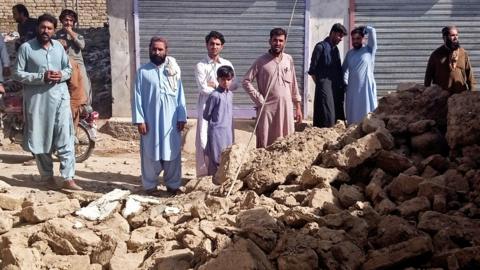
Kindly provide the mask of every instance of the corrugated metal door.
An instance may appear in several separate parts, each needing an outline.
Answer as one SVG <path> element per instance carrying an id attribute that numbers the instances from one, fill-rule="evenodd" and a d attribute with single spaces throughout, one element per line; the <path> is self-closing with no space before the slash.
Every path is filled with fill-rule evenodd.
<path id="1" fill-rule="evenodd" d="M 207 1 L 203 0 L 164 0 L 160 1 L 148 0 L 138 0 L 138 8 L 140 43 L 140 63 L 148 62 L 148 45 L 150 37 L 154 35 L 160 35 L 166 37 L 169 41 L 169 54 L 176 58 L 182 70 L 182 76 L 190 117 L 196 116 L 196 102 L 198 95 L 194 78 L 194 66 L 207 54 L 204 38 L 212 29 L 224 34 L 226 42 L 221 56 L 232 62 L 239 77 L 243 77 L 247 70 L 256 58 L 268 50 L 269 31 L 275 27 L 282 27 L 287 29 L 295 0 L 244 0 L 240 1 L 220 0 Z M 305 4 L 303 0 L 299 0 L 296 5 L 295 12 L 290 30 L 286 52 L 293 56 L 295 63 L 298 81 L 301 89 L 303 88 L 304 42 L 305 31 L 304 24 Z M 242 88 L 234 93 L 234 112 L 237 117 L 250 117 L 254 115 L 253 104 Z"/>
<path id="2" fill-rule="evenodd" d="M 398 83 L 411 81 L 423 83 L 427 61 L 432 51 L 443 44 L 441 29 L 448 25 L 456 25 L 459 29 L 459 37 L 461 44 L 468 52 L 472 62 L 476 79 L 480 79 L 480 44 L 478 40 L 480 33 L 480 1 L 476 0 L 356 0 L 355 13 L 355 25 L 362 25 L 368 24 L 377 28 L 378 50 L 376 58 L 375 75 L 379 95 L 384 95 L 388 91 L 395 90 Z"/>

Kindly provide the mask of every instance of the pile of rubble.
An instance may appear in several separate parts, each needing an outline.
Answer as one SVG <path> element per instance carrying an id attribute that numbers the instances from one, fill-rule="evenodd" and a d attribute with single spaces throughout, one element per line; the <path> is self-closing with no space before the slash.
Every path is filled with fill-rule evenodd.
<path id="1" fill-rule="evenodd" d="M 368 116 L 361 124 L 349 127 L 341 123 L 330 129 L 308 128 L 273 144 L 266 149 L 250 150 L 246 163 L 240 169 L 239 181 L 232 183 L 242 147 L 236 145 L 223 153 L 221 168 L 216 176 L 224 184 L 215 187 L 209 177 L 188 181 L 184 194 L 168 198 L 147 198 L 116 190 L 102 196 L 85 193 L 64 194 L 51 191 L 46 192 L 5 186 L 0 194 L 0 243 L 1 269 L 292 269 L 480 269 L 480 144 L 480 93 L 472 92 L 453 95 L 434 87 L 414 86 L 382 98 L 376 112 Z M 233 183 L 233 194 L 226 199 L 225 193 Z"/>

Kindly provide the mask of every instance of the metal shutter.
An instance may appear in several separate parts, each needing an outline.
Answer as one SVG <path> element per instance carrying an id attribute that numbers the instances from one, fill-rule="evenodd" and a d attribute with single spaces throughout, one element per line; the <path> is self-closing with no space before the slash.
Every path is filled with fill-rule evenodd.
<path id="1" fill-rule="evenodd" d="M 388 91 L 395 90 L 398 83 L 415 81 L 422 84 L 428 59 L 432 51 L 439 47 L 443 42 L 440 29 L 448 25 L 456 25 L 459 29 L 459 37 L 461 44 L 468 52 L 473 66 L 475 78 L 480 79 L 480 45 L 477 40 L 480 35 L 480 1 L 476 0 L 356 0 L 355 13 L 355 25 L 362 25 L 369 24 L 377 29 L 378 48 L 375 67 L 375 77 L 380 96 L 385 95 Z"/>
<path id="2" fill-rule="evenodd" d="M 148 49 L 149 39 L 154 35 L 160 35 L 166 37 L 169 41 L 169 54 L 177 59 L 182 70 L 182 78 L 186 94 L 189 117 L 195 117 L 198 94 L 194 77 L 194 66 L 207 54 L 204 38 L 211 30 L 219 31 L 225 36 L 226 42 L 221 56 L 231 61 L 235 68 L 238 77 L 242 77 L 256 58 L 267 51 L 269 47 L 268 42 L 270 30 L 275 27 L 282 27 L 287 29 L 295 0 L 256 1 L 252 0 L 233 1 L 227 0 L 191 0 L 187 1 L 181 0 L 174 1 L 164 0 L 160 1 L 138 0 L 138 8 L 140 47 L 140 64 L 148 61 Z M 305 5 L 304 0 L 299 0 L 296 6 L 294 17 L 288 38 L 288 44 L 285 51 L 293 56 L 295 64 L 299 86 L 303 94 L 304 38 L 305 33 L 304 24 Z M 239 117 L 250 117 L 254 115 L 253 104 L 242 88 L 234 92 L 234 116 Z"/>

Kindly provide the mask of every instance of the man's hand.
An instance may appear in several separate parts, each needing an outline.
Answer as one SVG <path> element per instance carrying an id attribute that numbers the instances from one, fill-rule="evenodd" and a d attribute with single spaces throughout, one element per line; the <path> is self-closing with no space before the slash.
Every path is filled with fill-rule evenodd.
<path id="1" fill-rule="evenodd" d="M 295 115 L 295 119 L 297 123 L 302 123 L 303 120 L 303 116 L 300 103 L 301 102 L 297 102 L 296 105 Z"/>
<path id="2" fill-rule="evenodd" d="M 5 92 L 5 90 L 2 84 L 0 82 L 0 94 L 6 93 Z"/>
<path id="3" fill-rule="evenodd" d="M 56 83 L 60 82 L 62 76 L 60 71 L 46 71 L 44 75 L 44 81 L 47 83 Z"/>
<path id="4" fill-rule="evenodd" d="M 2 73 L 4 77 L 8 77 L 12 74 L 11 73 L 10 67 L 3 67 L 3 71 Z"/>
<path id="5" fill-rule="evenodd" d="M 67 33 L 69 35 L 74 39 L 78 36 L 77 35 L 73 30 L 72 27 L 64 27 L 64 29 Z"/>
<path id="6" fill-rule="evenodd" d="M 180 121 L 178 122 L 177 123 L 177 129 L 179 132 L 183 131 L 183 130 L 185 126 L 186 122 Z"/>
<path id="7" fill-rule="evenodd" d="M 142 135 L 146 135 L 148 132 L 148 127 L 146 123 L 139 123 L 138 125 L 137 123 L 137 128 L 139 133 Z"/>

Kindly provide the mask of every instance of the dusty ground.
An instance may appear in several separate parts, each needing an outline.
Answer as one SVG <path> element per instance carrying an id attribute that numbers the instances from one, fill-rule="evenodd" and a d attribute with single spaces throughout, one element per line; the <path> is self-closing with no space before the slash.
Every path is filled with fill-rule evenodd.
<path id="1" fill-rule="evenodd" d="M 128 189 L 137 192 L 141 192 L 140 172 L 139 141 L 124 141 L 118 140 L 106 134 L 99 133 L 100 138 L 91 157 L 83 163 L 77 163 L 76 172 L 76 179 L 83 188 L 89 191 L 105 193 L 116 188 Z M 24 162 L 30 160 L 30 154 L 22 150 L 20 145 L 11 144 L 8 139 L 3 139 L 3 134 L 0 133 L 2 145 L 0 148 L 0 180 L 4 181 L 13 186 L 21 186 L 42 189 L 46 189 L 39 181 L 39 175 L 36 165 L 25 166 Z M 184 181 L 187 181 L 194 177 L 195 170 L 194 155 L 187 153 L 182 153 Z M 59 163 L 55 161 L 55 175 L 59 176 L 58 169 Z"/>

